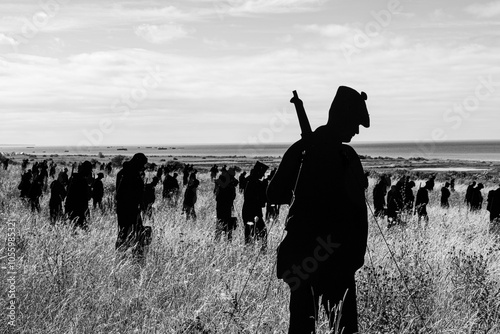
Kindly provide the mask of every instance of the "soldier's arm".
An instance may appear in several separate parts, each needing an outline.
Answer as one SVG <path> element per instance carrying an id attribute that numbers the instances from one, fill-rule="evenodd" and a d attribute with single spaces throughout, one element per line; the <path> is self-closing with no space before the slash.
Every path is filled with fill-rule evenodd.
<path id="1" fill-rule="evenodd" d="M 289 148 L 284 155 L 280 164 L 273 178 L 270 182 L 267 188 L 267 198 L 270 204 L 290 204 L 293 195 L 293 191 L 300 166 L 300 160 L 303 147 L 302 141 L 298 141 Z"/>

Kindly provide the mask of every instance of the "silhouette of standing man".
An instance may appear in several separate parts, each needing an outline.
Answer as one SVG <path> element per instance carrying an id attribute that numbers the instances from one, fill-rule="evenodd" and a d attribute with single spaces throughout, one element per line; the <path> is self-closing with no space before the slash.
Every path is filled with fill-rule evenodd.
<path id="1" fill-rule="evenodd" d="M 146 157 L 143 153 L 136 153 L 133 157 L 123 168 L 120 172 L 121 174 L 116 191 L 116 206 L 118 225 L 118 236 L 114 247 L 122 254 L 131 248 L 133 256 L 140 261 L 143 260 L 143 249 L 140 243 L 141 234 L 143 225 L 140 213 L 144 190 L 144 182 L 140 173 L 144 170 L 148 161 Z"/>
<path id="2" fill-rule="evenodd" d="M 315 321 L 318 315 L 318 304 L 321 295 L 323 305 L 330 319 L 330 328 L 337 320 L 344 334 L 358 333 L 355 277 L 355 272 L 363 265 L 367 242 L 368 224 L 364 190 L 368 183 L 358 156 L 352 147 L 342 144 L 350 142 L 353 136 L 359 133 L 359 124 L 369 128 L 370 122 L 365 102 L 367 98 L 365 93 L 359 93 L 350 87 L 340 86 L 332 103 L 327 124 L 316 129 L 306 140 L 302 139 L 295 143 L 287 150 L 277 171 L 267 190 L 269 202 L 279 204 L 291 204 L 286 227 L 287 235 L 278 248 L 277 275 L 288 284 L 291 289 L 289 334 L 315 332 Z M 317 170 L 327 170 L 335 177 L 327 178 L 319 182 L 317 178 Z M 335 310 L 343 299 L 341 319 L 334 319 Z M 302 101 L 295 96 L 291 101 L 295 104 L 297 109 L 302 106 Z"/>

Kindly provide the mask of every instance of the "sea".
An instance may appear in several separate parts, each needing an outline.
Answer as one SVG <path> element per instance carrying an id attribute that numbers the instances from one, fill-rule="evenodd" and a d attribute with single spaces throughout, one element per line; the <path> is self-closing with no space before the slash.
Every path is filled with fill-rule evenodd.
<path id="1" fill-rule="evenodd" d="M 7 153 L 21 153 L 40 156 L 61 155 L 89 155 L 96 156 L 100 153 L 105 156 L 124 155 L 132 155 L 138 152 L 142 152 L 148 156 L 175 157 L 189 156 L 234 157 L 281 157 L 292 143 L 277 143 L 264 145 L 232 144 L 170 145 L 110 146 L 100 146 L 78 147 L 26 145 L 0 145 L 0 152 Z M 396 158 L 416 158 L 454 160 L 495 161 L 500 161 L 500 140 L 498 141 L 457 141 L 435 142 L 353 142 L 349 145 L 354 147 L 358 154 L 375 158 L 383 157 Z"/>

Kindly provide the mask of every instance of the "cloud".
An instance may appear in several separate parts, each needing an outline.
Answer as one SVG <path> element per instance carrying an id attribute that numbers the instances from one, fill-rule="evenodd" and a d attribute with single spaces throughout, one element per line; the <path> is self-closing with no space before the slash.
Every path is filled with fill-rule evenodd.
<path id="1" fill-rule="evenodd" d="M 491 2 L 483 4 L 474 4 L 466 7 L 465 10 L 467 12 L 474 15 L 479 18 L 489 18 L 493 17 L 500 16 L 500 1 L 493 1 L 495 2 Z"/>
<path id="2" fill-rule="evenodd" d="M 2 33 L 0 33 L 0 45 L 10 45 L 14 46 L 19 45 L 19 42 L 17 41 L 13 38 L 6 35 Z"/>
<path id="3" fill-rule="evenodd" d="M 331 24 L 325 25 L 312 24 L 308 25 L 301 25 L 297 26 L 299 30 L 306 32 L 316 33 L 322 36 L 327 37 L 344 37 L 348 35 L 351 35 L 355 32 L 352 28 L 346 25 Z"/>
<path id="4" fill-rule="evenodd" d="M 156 44 L 161 44 L 171 42 L 171 41 L 187 37 L 187 36 L 195 31 L 192 29 L 188 31 L 183 26 L 174 24 L 155 25 L 147 24 L 143 24 L 134 28 L 134 31 L 137 36 L 141 37 L 151 43 Z"/>
<path id="5" fill-rule="evenodd" d="M 293 13 L 313 11 L 317 11 L 328 0 L 214 0 L 216 13 L 220 15 L 241 16 L 248 16 L 260 14 L 278 14 Z"/>

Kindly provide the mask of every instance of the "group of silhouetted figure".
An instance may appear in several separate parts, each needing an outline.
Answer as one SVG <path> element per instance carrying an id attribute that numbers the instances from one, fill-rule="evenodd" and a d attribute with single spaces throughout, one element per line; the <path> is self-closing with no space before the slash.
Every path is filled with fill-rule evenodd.
<path id="1" fill-rule="evenodd" d="M 401 177 L 395 185 L 391 185 L 391 178 L 387 175 L 382 175 L 373 189 L 373 194 L 374 214 L 378 217 L 382 217 L 387 216 L 388 223 L 388 227 L 404 223 L 405 216 L 418 215 L 418 220 L 424 219 L 428 223 L 427 205 L 429 204 L 429 191 L 434 190 L 435 180 L 435 175 L 429 178 L 424 185 L 420 185 L 415 197 L 413 189 L 416 185 L 408 176 Z M 467 188 L 464 200 L 467 208 L 472 212 L 481 211 L 483 203 L 483 196 L 481 191 L 485 186 L 481 183 L 476 184 L 474 180 Z M 489 191 L 487 199 L 487 209 L 490 213 L 490 221 L 492 222 L 500 216 L 500 186 L 498 189 Z M 455 180 L 453 179 L 444 184 L 441 189 L 440 206 L 446 209 L 450 208 L 449 200 L 451 193 L 455 191 Z M 386 188 L 391 188 L 388 192 Z"/>
<path id="2" fill-rule="evenodd" d="M 186 163 L 180 171 L 182 175 L 182 185 L 178 180 L 179 174 L 170 166 L 157 166 L 153 164 L 147 164 L 147 158 L 139 152 L 131 160 L 123 162 L 122 167 L 116 174 L 115 193 L 107 203 L 108 207 L 116 207 L 119 230 L 116 245 L 117 249 L 135 248 L 131 245 L 137 242 L 137 235 L 143 226 L 143 219 L 152 218 L 156 199 L 156 186 L 160 183 L 163 187 L 160 192 L 165 205 L 177 208 L 183 190 L 181 209 L 187 220 L 195 221 L 197 217 L 195 207 L 200 182 L 197 178 L 198 171 L 191 165 Z M 90 213 L 89 202 L 92 201 L 93 210 L 105 210 L 103 203 L 105 192 L 103 181 L 105 175 L 102 171 L 96 174 L 97 162 L 86 161 L 70 164 L 71 172 L 66 167 L 62 167 L 56 177 L 57 164 L 52 161 L 33 162 L 32 168 L 28 169 L 29 160 L 25 159 L 22 163 L 22 172 L 19 186 L 20 196 L 28 205 L 34 213 L 40 213 L 40 198 L 50 191 L 49 209 L 51 225 L 61 221 L 83 230 L 88 230 Z M 238 223 L 234 202 L 238 193 L 243 195 L 243 205 L 241 212 L 244 229 L 244 238 L 246 245 L 258 239 L 265 251 L 267 244 L 267 230 L 265 221 L 272 221 L 279 216 L 279 205 L 267 203 L 266 188 L 277 169 L 272 170 L 268 176 L 264 177 L 269 167 L 258 161 L 248 174 L 243 171 L 236 180 L 237 167 L 212 166 L 210 173 L 216 207 L 215 239 L 219 241 L 223 234 L 230 242 Z M 112 171 L 112 163 L 101 163 L 99 169 L 110 175 Z M 157 172 L 150 182 L 146 182 L 146 169 Z M 141 258 L 141 251 L 136 251 L 136 255 Z M 262 213 L 265 207 L 267 216 Z"/>

